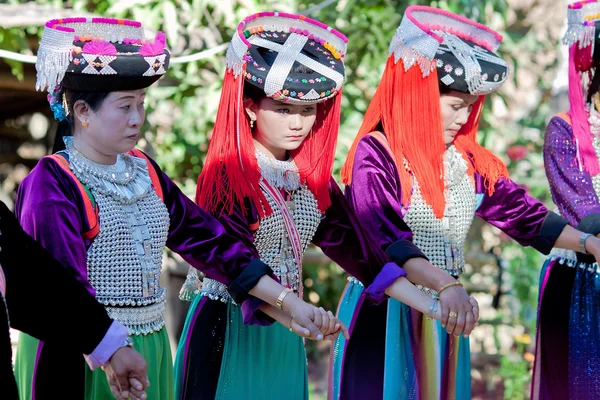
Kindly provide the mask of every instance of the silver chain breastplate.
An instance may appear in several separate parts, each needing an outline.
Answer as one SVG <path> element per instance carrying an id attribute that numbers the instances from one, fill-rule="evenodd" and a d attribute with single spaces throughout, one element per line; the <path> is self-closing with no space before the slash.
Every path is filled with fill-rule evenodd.
<path id="1" fill-rule="evenodd" d="M 265 158 L 261 153 L 257 153 L 257 157 L 263 178 L 267 180 L 273 188 L 284 188 L 293 192 L 293 200 L 287 203 L 299 233 L 302 244 L 302 251 L 304 252 L 312 240 L 321 220 L 321 215 L 315 197 L 306 186 L 300 184 L 296 167 L 292 161 L 283 162 Z M 288 286 L 298 293 L 301 283 L 300 269 L 295 260 L 294 255 L 283 220 L 282 212 L 270 197 L 265 193 L 273 212 L 261 220 L 258 230 L 254 233 L 254 244 L 262 261 L 270 266 L 283 285 Z M 208 278 L 203 279 L 202 291 L 212 299 L 227 302 L 230 298 L 225 285 Z"/>
<path id="2" fill-rule="evenodd" d="M 119 156 L 126 163 L 123 171 L 112 171 L 105 166 L 100 166 L 86 159 L 70 145 L 68 149 L 71 168 L 80 181 L 89 188 L 98 206 L 100 230 L 87 252 L 87 266 L 89 282 L 96 292 L 96 299 L 104 305 L 110 317 L 127 326 L 130 334 L 147 334 L 160 330 L 164 324 L 165 300 L 166 290 L 159 285 L 163 252 L 167 238 L 170 220 L 167 208 L 153 189 L 145 160 L 126 155 Z"/>
<path id="3" fill-rule="evenodd" d="M 426 203 L 422 196 L 418 181 L 414 180 L 410 205 L 404 218 L 413 233 L 413 242 L 428 258 L 433 265 L 445 271 L 456 278 L 464 271 L 464 249 L 466 238 L 476 210 L 476 194 L 472 179 L 467 173 L 467 160 L 452 146 L 445 152 L 446 200 L 446 209 L 442 219 L 436 217 L 431 206 Z M 437 296 L 436 292 L 428 288 L 419 287 L 426 293 L 433 297 Z"/>

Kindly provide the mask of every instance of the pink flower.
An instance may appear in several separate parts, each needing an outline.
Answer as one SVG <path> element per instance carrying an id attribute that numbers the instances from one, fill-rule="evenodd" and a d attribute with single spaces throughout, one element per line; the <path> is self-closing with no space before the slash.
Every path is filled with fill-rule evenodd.
<path id="1" fill-rule="evenodd" d="M 507 156 L 513 161 L 519 161 L 523 159 L 527 156 L 528 152 L 528 150 L 525 146 L 519 145 L 514 145 L 507 149 Z"/>
<path id="2" fill-rule="evenodd" d="M 154 56 L 163 54 L 166 44 L 166 35 L 162 32 L 158 32 L 153 42 L 145 42 L 141 47 L 139 53 L 142 56 Z"/>
<path id="3" fill-rule="evenodd" d="M 103 41 L 91 41 L 86 43 L 82 49 L 84 53 L 88 54 L 109 55 L 113 55 L 111 56 L 117 55 L 117 51 L 115 46 L 111 43 Z"/>

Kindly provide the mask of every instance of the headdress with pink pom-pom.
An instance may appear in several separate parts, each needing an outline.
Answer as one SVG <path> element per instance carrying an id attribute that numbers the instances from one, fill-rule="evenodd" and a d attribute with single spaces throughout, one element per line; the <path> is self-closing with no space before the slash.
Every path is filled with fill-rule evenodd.
<path id="1" fill-rule="evenodd" d="M 56 119 L 60 120 L 66 117 L 60 98 L 61 88 L 68 88 L 81 91 L 101 91 L 134 90 L 148 87 L 165 74 L 169 66 L 170 55 L 166 47 L 165 33 L 159 32 L 153 40 L 145 39 L 144 30 L 140 22 L 113 18 L 66 18 L 50 20 L 45 25 L 37 56 L 36 68 L 37 72 L 36 89 L 49 91 L 48 98 Z"/>

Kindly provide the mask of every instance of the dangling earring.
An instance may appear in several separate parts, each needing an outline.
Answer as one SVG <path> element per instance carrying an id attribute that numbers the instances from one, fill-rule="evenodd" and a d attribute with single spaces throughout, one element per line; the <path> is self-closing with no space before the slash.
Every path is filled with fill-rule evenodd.
<path id="1" fill-rule="evenodd" d="M 82 124 L 83 127 L 86 128 L 90 125 L 89 124 L 87 121 L 83 121 Z"/>
<path id="2" fill-rule="evenodd" d="M 254 120 L 252 119 L 250 119 L 250 126 L 252 130 L 254 127 Z"/>
<path id="3" fill-rule="evenodd" d="M 313 135 L 313 131 L 312 127 L 309 134 L 309 138 L 312 139 Z"/>

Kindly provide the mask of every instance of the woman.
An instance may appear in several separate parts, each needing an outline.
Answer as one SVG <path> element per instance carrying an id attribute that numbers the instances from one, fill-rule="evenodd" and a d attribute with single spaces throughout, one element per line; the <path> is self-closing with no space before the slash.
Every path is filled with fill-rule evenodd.
<path id="1" fill-rule="evenodd" d="M 458 280 L 464 268 L 463 250 L 468 229 L 475 215 L 496 226 L 523 245 L 529 245 L 546 254 L 553 245 L 574 249 L 583 247 L 596 256 L 600 255 L 599 241 L 581 234 L 510 180 L 505 165 L 496 156 L 476 143 L 477 128 L 485 96 L 500 87 L 507 78 L 507 64 L 495 54 L 502 37 L 488 28 L 455 14 L 429 7 L 411 6 L 407 10 L 390 46 L 390 55 L 381 81 L 342 171 L 348 199 L 371 237 L 394 259 L 395 242 L 409 234 L 433 265 Z M 471 399 L 469 338 L 451 336 L 446 330 L 459 320 L 458 310 L 452 309 L 442 323 L 427 320 L 422 313 L 391 299 L 386 307 L 360 307 L 361 286 L 351 281 L 341 302 L 340 317 L 354 327 L 348 344 L 339 339 L 334 348 L 332 397 L 347 399 L 359 398 L 386 399 Z M 422 286 L 423 291 L 434 298 L 444 295 L 448 286 L 422 266 L 429 263 L 421 258 L 404 265 L 408 279 Z"/>
<path id="2" fill-rule="evenodd" d="M 600 168 L 598 147 L 600 143 L 600 76 L 597 72 L 600 65 L 600 41 L 598 37 L 600 4 L 593 2 L 580 2 L 568 6 L 569 26 L 563 42 L 569 46 L 569 89 L 570 111 L 553 117 L 548 126 L 544 141 L 544 162 L 553 200 L 562 215 L 574 226 L 578 225 L 580 230 L 596 235 L 600 232 L 599 172 Z M 596 380 L 600 370 L 600 352 L 593 342 L 600 336 L 599 313 L 598 266 L 593 258 L 570 251 L 553 250 L 543 267 L 540 280 L 540 297 L 535 362 L 531 398 L 536 399 L 588 399 L 600 397 L 600 383 Z"/>
<path id="3" fill-rule="evenodd" d="M 241 304 L 251 293 L 274 305 L 284 288 L 272 279 L 273 272 L 241 242 L 227 234 L 219 222 L 188 199 L 145 153 L 133 149 L 145 118 L 144 107 L 145 89 L 165 73 L 170 61 L 164 34 L 159 33 L 154 40 L 145 41 L 140 22 L 102 18 L 70 18 L 49 21 L 46 25 L 38 54 L 38 87 L 49 87 L 51 108 L 61 121 L 60 127 L 66 148 L 51 156 L 43 158 L 19 188 L 16 211 L 23 228 L 73 273 L 107 310 L 109 316 L 127 327 L 134 347 L 148 360 L 148 375 L 151 385 L 147 390 L 147 398 L 166 400 L 174 398 L 173 367 L 168 337 L 164 325 L 165 291 L 159 284 L 163 251 L 165 246 L 178 253 L 189 263 L 228 287 Z M 80 355 L 66 350 L 52 342 L 40 342 L 23 334 L 19 342 L 16 371 L 22 399 L 55 397 L 57 387 L 71 388 L 68 395 L 78 399 L 99 399 L 112 398 L 104 373 L 87 369 Z M 299 330 L 309 328 L 314 337 L 318 328 L 311 322 L 326 313 L 299 300 L 287 299 L 284 308 L 295 317 Z"/>
<path id="4" fill-rule="evenodd" d="M 197 197 L 199 204 L 215 214 L 228 230 L 249 246 L 253 246 L 262 260 L 273 266 L 279 281 L 290 289 L 283 299 L 302 298 L 302 254 L 310 242 L 320 247 L 324 253 L 363 282 L 370 299 L 377 302 L 386 294 L 401 298 L 426 313 L 434 302 L 404 279 L 403 261 L 423 254 L 409 244 L 396 263 L 387 263 L 384 254 L 369 243 L 331 176 L 340 112 L 340 93 L 344 75 L 343 60 L 347 39 L 340 33 L 319 22 L 301 16 L 279 13 L 260 13 L 247 18 L 238 26 L 227 55 L 228 68 L 225 77 L 219 109 L 206 161 L 199 182 Z M 177 399 L 208 399 L 273 398 L 306 399 L 308 395 L 306 355 L 302 339 L 290 333 L 281 325 L 267 326 L 270 322 L 260 311 L 261 303 L 248 302 L 240 307 L 231 299 L 223 285 L 205 277 L 200 295 L 195 298 L 190 308 L 176 359 Z M 246 307 L 257 312 L 248 314 L 258 326 L 245 326 L 242 313 Z M 292 324 L 295 319 L 287 315 L 287 321 Z M 285 314 L 279 318 L 285 326 Z M 430 313 L 439 318 L 439 311 Z"/>

